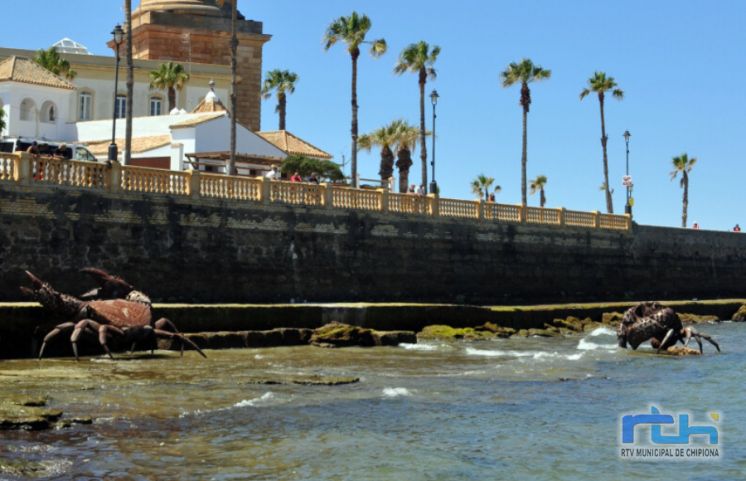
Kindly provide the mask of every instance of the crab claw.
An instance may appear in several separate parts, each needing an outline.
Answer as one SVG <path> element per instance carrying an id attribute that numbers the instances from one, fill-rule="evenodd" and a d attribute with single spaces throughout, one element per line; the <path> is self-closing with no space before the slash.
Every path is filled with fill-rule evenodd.
<path id="1" fill-rule="evenodd" d="M 79 271 L 90 275 L 99 286 L 99 287 L 91 290 L 83 294 L 81 298 L 86 300 L 99 299 L 111 299 L 124 298 L 129 293 L 135 290 L 133 286 L 120 277 L 111 274 L 101 269 L 93 267 L 85 267 Z"/>
<path id="2" fill-rule="evenodd" d="M 26 269 L 25 273 L 32 283 L 32 284 L 35 289 L 39 289 L 43 286 L 44 282 L 42 281 L 36 276 L 32 273 Z"/>

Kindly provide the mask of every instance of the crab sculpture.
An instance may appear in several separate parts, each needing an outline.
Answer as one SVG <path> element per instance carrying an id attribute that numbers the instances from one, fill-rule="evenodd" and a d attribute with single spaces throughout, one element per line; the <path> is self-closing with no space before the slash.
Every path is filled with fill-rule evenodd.
<path id="1" fill-rule="evenodd" d="M 32 288 L 21 287 L 22 292 L 39 303 L 47 309 L 70 320 L 58 325 L 44 337 L 39 353 L 40 360 L 47 344 L 63 331 L 73 330 L 70 340 L 76 360 L 79 360 L 77 343 L 81 335 L 85 332 L 97 333 L 99 342 L 109 357 L 114 359 L 107 342 L 110 336 L 118 336 L 133 345 L 139 342 L 154 342 L 158 337 L 176 339 L 182 343 L 182 356 L 184 343 L 189 345 L 201 355 L 206 357 L 199 347 L 179 332 L 171 321 L 163 317 L 154 322 L 150 300 L 146 294 L 136 290 L 123 280 L 98 269 L 88 268 L 83 271 L 93 276 L 99 283 L 99 287 L 85 294 L 79 298 L 56 291 L 53 287 L 26 270 L 26 274 L 32 283 Z"/>
<path id="2" fill-rule="evenodd" d="M 700 333 L 691 327 L 684 327 L 679 317 L 673 309 L 664 306 L 656 302 L 644 302 L 627 310 L 617 330 L 618 345 L 626 349 L 628 343 L 635 351 L 639 345 L 647 341 L 659 352 L 675 345 L 680 342 L 687 346 L 692 338 L 698 342 L 700 353 L 703 352 L 702 338 L 711 343 L 720 353 L 720 348 L 717 342 L 707 335 Z"/>

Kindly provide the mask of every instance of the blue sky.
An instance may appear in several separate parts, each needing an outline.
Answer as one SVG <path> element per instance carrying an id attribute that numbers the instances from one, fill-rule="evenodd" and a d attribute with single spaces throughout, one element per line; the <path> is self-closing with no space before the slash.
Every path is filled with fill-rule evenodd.
<path id="1" fill-rule="evenodd" d="M 321 40 L 326 26 L 334 19 L 358 9 L 372 18 L 371 38 L 385 37 L 390 51 L 377 61 L 364 54 L 359 67 L 360 129 L 364 133 L 399 117 L 419 122 L 417 76 L 394 76 L 393 68 L 400 51 L 408 44 L 422 39 L 443 48 L 437 64 L 438 79 L 427 86 L 441 94 L 438 110 L 437 177 L 444 197 L 471 198 L 469 183 L 480 172 L 496 178 L 502 189 L 498 202 L 520 203 L 521 114 L 518 88 L 503 89 L 498 76 L 508 63 L 527 57 L 552 72 L 552 78 L 532 86 L 533 102 L 529 116 L 528 176 L 547 175 L 548 205 L 581 210 L 604 210 L 598 102 L 594 95 L 580 102 L 578 94 L 596 69 L 615 77 L 627 97 L 622 101 L 608 100 L 606 112 L 611 181 L 616 212 L 623 212 L 624 129 L 632 131 L 630 162 L 635 185 L 635 218 L 639 223 L 678 226 L 681 218 L 681 188 L 669 179 L 672 157 L 683 152 L 700 159 L 691 176 L 689 221 L 711 229 L 731 229 L 736 222 L 746 226 L 743 180 L 746 176 L 744 118 L 746 107 L 744 49 L 746 42 L 746 3 L 738 0 L 700 1 L 631 1 L 622 2 L 526 0 L 520 2 L 419 0 L 370 2 L 362 0 L 240 0 L 239 7 L 248 18 L 263 21 L 265 32 L 274 36 L 264 49 L 264 69 L 292 69 L 302 78 L 288 105 L 288 129 L 329 151 L 340 161 L 343 154 L 350 159 L 350 57 L 341 45 L 325 53 Z M 111 27 L 121 19 L 121 1 L 75 0 L 74 4 L 52 0 L 14 3 L 11 16 L 34 21 L 6 22 L 0 35 L 0 46 L 37 49 L 68 36 L 87 45 L 94 53 L 104 54 Z M 363 177 L 377 177 L 378 155 L 363 153 L 358 159 Z M 273 99 L 263 103 L 263 129 L 277 128 Z M 419 182 L 418 163 L 412 169 L 411 182 Z M 528 203 L 538 205 L 538 196 L 531 196 Z"/>

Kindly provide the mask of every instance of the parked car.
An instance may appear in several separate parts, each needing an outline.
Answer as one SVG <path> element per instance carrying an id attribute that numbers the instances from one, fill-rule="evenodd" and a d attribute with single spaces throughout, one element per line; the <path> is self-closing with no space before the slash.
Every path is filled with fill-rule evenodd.
<path id="1" fill-rule="evenodd" d="M 24 138 L 3 138 L 0 142 L 0 152 L 10 153 L 27 151 L 34 141 L 36 140 L 40 155 L 53 156 L 59 156 L 63 158 L 79 161 L 84 161 L 97 162 L 96 158 L 84 145 L 72 143 Z"/>

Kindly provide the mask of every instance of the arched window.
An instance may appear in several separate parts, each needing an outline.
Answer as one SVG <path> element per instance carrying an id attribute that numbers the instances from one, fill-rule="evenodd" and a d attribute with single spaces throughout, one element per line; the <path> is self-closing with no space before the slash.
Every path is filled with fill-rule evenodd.
<path id="1" fill-rule="evenodd" d="M 26 98 L 21 102 L 20 109 L 20 120 L 27 121 L 34 121 L 36 118 L 36 107 L 35 103 L 32 99 Z"/>
<path id="2" fill-rule="evenodd" d="M 158 116 L 162 114 L 162 108 L 163 102 L 161 97 L 155 96 L 151 96 L 149 104 L 149 112 L 151 116 Z"/>
<path id="3" fill-rule="evenodd" d="M 41 121 L 47 123 L 55 123 L 57 119 L 57 115 L 58 113 L 56 105 L 52 101 L 47 101 L 43 103 L 41 111 Z"/>
<path id="4" fill-rule="evenodd" d="M 92 120 L 93 93 L 89 91 L 81 91 L 79 95 L 79 101 L 78 114 L 79 120 L 84 121 Z"/>

